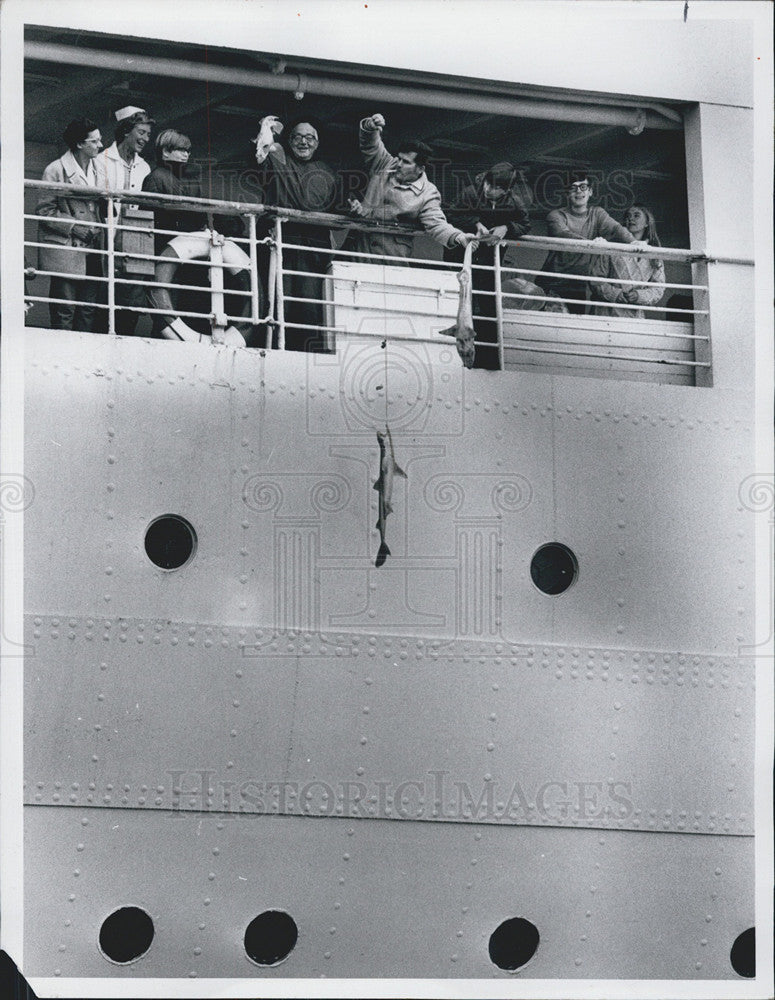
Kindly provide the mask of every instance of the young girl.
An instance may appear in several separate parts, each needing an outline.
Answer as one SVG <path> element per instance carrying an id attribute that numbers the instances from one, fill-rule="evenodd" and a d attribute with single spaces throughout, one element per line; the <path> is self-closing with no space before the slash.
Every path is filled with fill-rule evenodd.
<path id="1" fill-rule="evenodd" d="M 620 254 L 608 256 L 600 255 L 600 277 L 626 280 L 629 284 L 611 284 L 603 280 L 592 281 L 591 286 L 593 300 L 632 305 L 655 305 L 663 298 L 665 278 L 664 266 L 660 259 L 632 254 Z M 625 215 L 625 225 L 636 241 L 644 242 L 652 246 L 660 246 L 653 214 L 648 208 L 634 204 Z M 642 309 L 622 308 L 595 305 L 592 314 L 626 316 L 632 318 L 645 318 L 655 315 Z"/>

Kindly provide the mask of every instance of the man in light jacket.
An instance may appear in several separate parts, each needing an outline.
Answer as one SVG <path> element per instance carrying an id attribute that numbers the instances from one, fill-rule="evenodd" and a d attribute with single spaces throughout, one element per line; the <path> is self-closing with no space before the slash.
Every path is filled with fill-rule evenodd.
<path id="1" fill-rule="evenodd" d="M 39 238 L 46 246 L 39 248 L 39 266 L 41 270 L 57 272 L 50 280 L 50 315 L 52 328 L 92 332 L 99 285 L 93 278 L 103 275 L 100 254 L 88 252 L 102 247 L 97 201 L 57 192 L 43 192 L 35 214 L 47 217 L 39 223 Z M 94 122 L 84 116 L 70 122 L 62 135 L 69 149 L 63 156 L 46 166 L 42 176 L 43 181 L 71 185 L 75 187 L 96 187 L 94 161 L 102 148 L 101 134 Z"/>
<path id="2" fill-rule="evenodd" d="M 359 132 L 360 148 L 369 173 L 369 181 L 363 202 L 351 198 L 350 209 L 355 216 L 384 223 L 411 226 L 418 223 L 432 238 L 448 249 L 456 245 L 463 247 L 476 237 L 449 224 L 441 207 L 441 197 L 437 188 L 426 176 L 425 167 L 432 150 L 419 140 L 403 142 L 395 158 L 385 147 L 380 137 L 386 121 L 380 113 L 361 120 Z M 411 235 L 384 233 L 359 232 L 356 238 L 356 248 L 364 252 L 406 258 L 411 256 L 414 239 Z"/>

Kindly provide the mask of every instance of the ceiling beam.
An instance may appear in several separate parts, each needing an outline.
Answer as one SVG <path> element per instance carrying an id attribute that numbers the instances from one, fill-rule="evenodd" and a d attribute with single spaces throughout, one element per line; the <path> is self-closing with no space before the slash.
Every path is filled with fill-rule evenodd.
<path id="1" fill-rule="evenodd" d="M 40 93 L 33 93 L 25 101 L 25 118 L 28 128 L 33 129 L 42 125 L 50 125 L 52 120 L 71 119 L 79 114 L 88 113 L 88 107 L 84 108 L 91 96 L 102 93 L 120 77 L 118 73 L 99 73 L 81 73 L 74 79 L 62 80 L 59 86 L 47 89 Z"/>
<path id="2" fill-rule="evenodd" d="M 166 76 L 189 81 L 206 80 L 259 89 L 270 89 L 294 93 L 307 93 L 422 106 L 480 113 L 484 111 L 510 117 L 540 118 L 556 121 L 573 121 L 591 124 L 620 124 L 631 128 L 682 129 L 681 121 L 674 121 L 669 112 L 623 107 L 614 103 L 584 103 L 567 100 L 550 100 L 413 86 L 399 83 L 363 83 L 343 78 L 310 77 L 300 73 L 280 74 L 220 65 L 200 60 L 186 60 L 99 49 L 84 49 L 74 46 L 29 41 L 24 45 L 27 58 L 146 74 L 153 76 Z"/>

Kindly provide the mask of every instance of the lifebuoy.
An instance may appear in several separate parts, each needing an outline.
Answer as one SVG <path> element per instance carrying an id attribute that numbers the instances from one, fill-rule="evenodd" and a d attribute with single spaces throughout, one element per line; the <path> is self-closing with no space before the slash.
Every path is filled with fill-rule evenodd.
<path id="1" fill-rule="evenodd" d="M 250 265 L 249 257 L 232 241 L 211 230 L 203 230 L 196 232 L 179 234 L 172 239 L 163 250 L 155 266 L 155 279 L 161 285 L 174 284 L 174 278 L 180 264 L 197 259 L 209 259 L 212 245 L 220 246 L 225 269 L 232 275 L 245 275 L 245 282 L 249 287 Z M 181 317 L 176 316 L 168 287 L 153 286 L 148 292 L 152 307 L 164 311 L 167 322 L 161 330 L 163 338 L 191 342 L 210 342 L 235 347 L 246 347 L 246 338 L 235 325 L 222 324 L 223 330 L 216 329 L 212 336 L 193 330 Z M 249 308 L 249 299 L 243 298 L 244 307 Z"/>

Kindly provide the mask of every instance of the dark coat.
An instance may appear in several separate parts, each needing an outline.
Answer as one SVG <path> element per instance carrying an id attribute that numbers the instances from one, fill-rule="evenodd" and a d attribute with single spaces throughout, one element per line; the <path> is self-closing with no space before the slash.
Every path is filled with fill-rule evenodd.
<path id="1" fill-rule="evenodd" d="M 530 231 L 529 215 L 523 198 L 516 185 L 522 183 L 519 173 L 502 200 L 494 204 L 486 200 L 484 193 L 485 172 L 475 177 L 475 183 L 464 188 L 448 215 L 466 232 L 475 232 L 477 221 L 489 230 L 502 225 L 507 227 L 506 239 L 517 239 Z M 474 263 L 493 265 L 493 247 L 480 245 L 473 255 Z M 474 288 L 489 288 L 492 283 L 492 276 L 482 272 L 474 271 Z M 463 251 L 457 247 L 445 253 L 445 260 L 459 262 L 463 260 Z"/>
<path id="2" fill-rule="evenodd" d="M 204 197 L 199 177 L 187 165 L 169 161 L 156 167 L 143 181 L 142 190 L 151 193 L 198 198 Z M 198 209 L 154 207 L 154 228 L 183 233 L 195 232 L 205 229 L 208 225 L 208 213 Z M 227 237 L 242 236 L 244 232 L 242 221 L 234 216 L 213 215 L 213 228 L 222 235 Z M 155 249 L 158 254 L 173 239 L 174 235 L 156 235 L 155 240 Z"/>
<path id="3" fill-rule="evenodd" d="M 184 164 L 163 165 L 155 167 L 143 182 L 142 191 L 163 195 L 184 196 L 196 198 L 202 198 L 201 184 L 198 179 L 186 171 Z M 206 213 L 192 209 L 154 207 L 154 228 L 182 233 L 194 232 L 204 229 L 208 223 Z M 156 254 L 160 252 L 174 236 L 166 234 L 156 234 L 155 239 Z"/>
<path id="4" fill-rule="evenodd" d="M 267 159 L 259 167 L 259 179 L 263 192 L 264 204 L 310 212 L 335 213 L 338 208 L 338 181 L 335 173 L 325 162 L 316 159 L 306 162 L 298 161 L 281 146 L 277 145 L 270 149 Z M 293 222 L 284 224 L 284 231 L 295 242 L 303 242 L 308 245 L 331 247 L 330 231 L 322 227 Z"/>
<path id="5" fill-rule="evenodd" d="M 523 198 L 515 184 L 507 191 L 506 195 L 500 202 L 494 203 L 487 201 L 484 194 L 484 182 L 486 174 L 482 173 L 475 178 L 475 183 L 464 188 L 449 214 L 462 229 L 468 232 L 475 232 L 477 221 L 488 229 L 503 225 L 507 227 L 506 238 L 517 239 L 530 231 L 529 215 Z"/>

